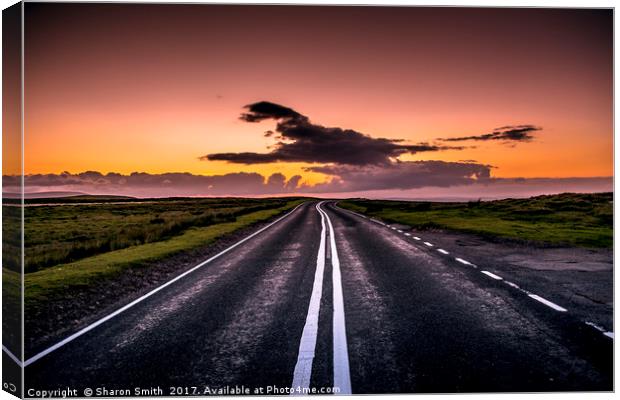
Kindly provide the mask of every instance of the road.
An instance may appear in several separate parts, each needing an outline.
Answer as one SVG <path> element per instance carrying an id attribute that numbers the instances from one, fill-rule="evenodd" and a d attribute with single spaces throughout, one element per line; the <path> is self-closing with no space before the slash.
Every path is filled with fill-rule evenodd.
<path id="1" fill-rule="evenodd" d="M 596 390 L 612 391 L 613 339 L 588 326 L 563 307 L 479 267 L 433 242 L 341 209 L 334 202 L 306 203 L 235 247 L 118 312 L 52 347 L 36 349 L 26 354 L 26 395 L 32 397 L 35 391 L 68 387 L 77 389 L 80 396 L 86 388 L 126 389 L 161 387 L 167 396 L 172 386 L 186 394 L 201 394 L 205 390 L 251 390 L 262 387 L 265 393 L 287 394 L 285 388 L 298 387 L 328 392 L 332 386 L 342 393 L 425 393 Z"/>

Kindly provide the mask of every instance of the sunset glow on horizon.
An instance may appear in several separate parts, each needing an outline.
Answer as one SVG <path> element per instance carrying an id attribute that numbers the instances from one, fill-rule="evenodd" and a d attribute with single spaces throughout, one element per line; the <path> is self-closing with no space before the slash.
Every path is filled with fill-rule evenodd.
<path id="1" fill-rule="evenodd" d="M 277 134 L 265 136 L 282 121 L 272 117 L 253 123 L 239 119 L 247 105 L 265 101 L 288 107 L 308 119 L 310 126 L 356 131 L 373 139 L 384 138 L 399 144 L 438 146 L 441 150 L 396 153 L 389 163 L 439 161 L 449 164 L 470 163 L 488 167 L 492 178 L 578 178 L 613 176 L 612 11 L 604 10 L 474 8 L 259 6 L 25 3 L 25 174 L 76 174 L 87 171 L 127 175 L 133 172 L 156 174 L 186 172 L 198 176 L 256 172 L 266 178 L 277 172 L 289 179 L 300 174 L 300 183 L 310 186 L 344 178 L 343 172 L 328 174 L 316 170 L 323 165 L 339 165 L 339 161 L 321 162 L 311 158 L 289 161 L 246 163 L 207 159 L 202 156 L 235 153 L 267 154 L 278 148 Z M 449 139 L 488 136 L 501 127 L 535 126 L 524 139 L 479 138 L 454 141 Z"/>

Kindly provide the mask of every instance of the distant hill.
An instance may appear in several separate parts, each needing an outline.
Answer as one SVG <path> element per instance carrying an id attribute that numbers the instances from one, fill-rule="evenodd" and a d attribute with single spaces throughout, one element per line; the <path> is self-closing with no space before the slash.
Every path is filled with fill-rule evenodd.
<path id="1" fill-rule="evenodd" d="M 116 195 L 94 195 L 78 192 L 67 192 L 52 191 L 48 192 L 25 193 L 24 198 L 26 202 L 31 204 L 44 203 L 49 203 L 52 199 L 54 203 L 96 202 L 104 202 L 130 200 L 136 200 L 136 197 Z M 20 198 L 20 193 L 3 193 L 3 201 L 6 203 L 18 203 Z"/>
<path id="2" fill-rule="evenodd" d="M 99 195 L 79 194 L 76 195 L 66 196 L 61 197 L 69 200 L 90 201 L 97 200 L 95 201 L 110 200 L 133 200 L 138 198 L 130 196 L 114 195 Z"/>
<path id="3" fill-rule="evenodd" d="M 88 195 L 81 192 L 69 192 L 53 191 L 45 192 L 27 193 L 23 196 L 27 199 L 50 198 L 58 198 Z M 2 197 L 6 199 L 20 199 L 20 193 L 3 192 Z"/>

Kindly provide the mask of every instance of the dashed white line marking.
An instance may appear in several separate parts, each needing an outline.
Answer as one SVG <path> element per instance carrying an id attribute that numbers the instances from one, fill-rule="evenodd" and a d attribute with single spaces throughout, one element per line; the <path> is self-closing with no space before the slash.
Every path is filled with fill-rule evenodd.
<path id="1" fill-rule="evenodd" d="M 473 267 L 477 267 L 474 264 L 468 261 L 461 258 L 456 257 L 455 259 L 456 261 L 465 265 L 471 266 Z"/>
<path id="2" fill-rule="evenodd" d="M 604 328 L 592 322 L 588 321 L 586 321 L 585 324 L 590 326 L 601 332 L 604 335 L 612 339 L 614 339 L 614 332 L 608 331 Z"/>
<path id="3" fill-rule="evenodd" d="M 36 361 L 79 337 L 134 306 L 177 281 L 197 270 L 201 268 L 205 265 L 225 254 L 264 231 L 295 212 L 303 203 L 302 203 L 288 213 L 227 248 L 165 283 L 133 301 L 102 318 L 46 349 L 40 352 L 23 363 L 24 368 Z"/>
<path id="4" fill-rule="evenodd" d="M 409 233 L 404 233 L 406 237 L 407 236 L 411 236 L 411 234 Z"/>
<path id="5" fill-rule="evenodd" d="M 504 283 L 516 289 L 522 290 L 519 286 L 509 281 L 505 281 L 504 279 Z"/>
<path id="6" fill-rule="evenodd" d="M 397 229 L 397 232 L 402 233 L 403 233 L 403 231 L 399 229 Z"/>
<path id="7" fill-rule="evenodd" d="M 300 387 L 305 389 L 309 388 L 312 371 L 312 367 L 315 354 L 316 344 L 318 333 L 318 323 L 322 293 L 324 270 L 326 254 L 325 242 L 326 234 L 325 218 L 321 212 L 319 212 L 322 228 L 320 236 L 320 242 L 317 257 L 315 276 L 309 305 L 306 320 L 300 342 L 297 362 L 295 366 L 292 387 Z M 318 212 L 319 203 L 316 207 Z"/>
<path id="8" fill-rule="evenodd" d="M 333 385 L 340 388 L 339 394 L 345 395 L 352 393 L 351 386 L 349 362 L 345 320 L 343 295 L 341 277 L 340 265 L 337 251 L 333 226 L 327 213 L 319 205 L 318 210 L 324 214 L 328 224 L 332 255 L 333 308 Z"/>
<path id="9" fill-rule="evenodd" d="M 396 230 L 396 228 L 392 226 L 389 227 L 393 230 Z"/>
<path id="10" fill-rule="evenodd" d="M 502 280 L 503 278 L 499 276 L 488 271 L 483 271 L 485 270 L 481 271 L 480 272 L 496 280 Z"/>
<path id="11" fill-rule="evenodd" d="M 535 294 L 533 294 L 529 293 L 528 296 L 551 308 L 557 311 L 564 312 L 568 310 L 554 303 Z"/>
<path id="12" fill-rule="evenodd" d="M 544 298 L 519 287 L 518 285 L 512 282 L 503 280 L 502 277 L 487 271 L 479 271 L 496 280 L 501 280 L 506 284 L 526 294 L 531 298 L 559 312 L 566 312 L 568 310 Z M 601 327 L 591 322 L 587 321 L 586 324 L 592 326 L 609 338 L 614 339 L 614 332 L 608 331 Z M 455 257 L 456 262 L 476 268 L 478 267 L 474 264 L 461 258 Z M 371 218 L 369 219 L 373 221 L 389 227 L 395 231 L 396 228 L 382 223 Z M 445 254 L 449 254 L 448 252 L 442 249 L 437 249 L 438 252 Z M 425 242 L 423 243 L 429 247 L 433 247 L 433 243 Z M 413 235 L 413 239 L 418 240 L 422 240 L 418 237 Z M 403 233 L 407 236 L 412 236 L 408 233 Z M 402 233 L 399 229 L 398 231 Z"/>

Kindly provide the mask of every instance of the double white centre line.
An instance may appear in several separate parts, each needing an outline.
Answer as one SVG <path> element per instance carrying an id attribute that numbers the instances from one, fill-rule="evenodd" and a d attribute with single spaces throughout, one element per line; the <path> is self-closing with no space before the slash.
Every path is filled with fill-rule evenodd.
<path id="1" fill-rule="evenodd" d="M 292 387 L 309 388 L 312 369 L 312 365 L 315 354 L 316 343 L 318 334 L 318 323 L 323 282 L 324 270 L 326 253 L 325 246 L 326 230 L 324 218 L 321 213 L 321 222 L 322 228 L 321 232 L 319 249 L 317 257 L 317 266 L 315 274 L 314 283 L 307 316 L 300 343 L 298 357 L 294 372 Z"/>
<path id="2" fill-rule="evenodd" d="M 315 207 L 321 216 L 322 229 L 321 234 L 321 240 L 317 257 L 317 267 L 307 316 L 300 344 L 298 357 L 294 372 L 292 387 L 296 390 L 297 386 L 302 389 L 301 394 L 307 394 L 309 388 L 318 332 L 318 321 L 322 291 L 325 257 L 326 222 L 329 230 L 332 270 L 333 292 L 333 386 L 339 389 L 338 394 L 351 394 L 351 388 L 349 362 L 344 311 L 344 306 L 339 258 L 336 246 L 334 230 L 330 219 L 326 212 L 321 209 L 322 201 Z M 301 393 L 293 392 L 294 396 Z"/>
<path id="3" fill-rule="evenodd" d="M 340 390 L 339 394 L 352 394 L 351 388 L 349 362 L 345 322 L 343 293 L 342 288 L 340 265 L 337 251 L 333 226 L 329 217 L 321 208 L 319 203 L 318 210 L 323 214 L 329 225 L 332 256 L 333 306 L 333 374 L 334 386 Z"/>

